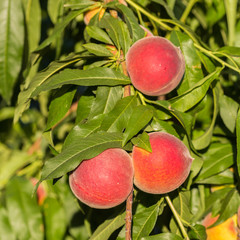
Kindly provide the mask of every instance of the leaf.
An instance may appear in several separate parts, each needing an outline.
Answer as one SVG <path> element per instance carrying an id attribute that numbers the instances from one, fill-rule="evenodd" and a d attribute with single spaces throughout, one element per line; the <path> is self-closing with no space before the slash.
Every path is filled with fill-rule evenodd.
<path id="1" fill-rule="evenodd" d="M 95 1 L 87 0 L 68 0 L 68 2 L 64 4 L 64 7 L 74 9 L 79 9 L 86 8 L 92 5 L 95 5 L 96 3 Z"/>
<path id="2" fill-rule="evenodd" d="M 233 184 L 234 182 L 234 176 L 233 172 L 232 172 L 228 169 L 222 172 L 207 178 L 200 180 L 195 181 L 195 183 L 200 184 L 207 184 L 218 185 Z"/>
<path id="3" fill-rule="evenodd" d="M 103 222 L 94 232 L 90 238 L 89 240 L 96 240 L 109 239 L 110 235 L 117 229 L 124 225 L 125 222 L 126 212 L 124 212 L 117 215 L 116 214 L 112 216 L 108 219 Z"/>
<path id="4" fill-rule="evenodd" d="M 210 148 L 210 149 L 206 155 L 205 153 L 205 157 L 201 171 L 198 176 L 196 180 L 201 180 L 207 178 L 223 171 L 233 165 L 234 161 L 234 153 L 231 144 L 213 144 Z"/>
<path id="5" fill-rule="evenodd" d="M 84 12 L 84 8 L 83 10 L 73 11 L 70 12 L 67 16 L 63 18 L 63 20 L 58 23 L 54 28 L 52 34 L 39 45 L 37 49 L 35 49 L 35 52 L 39 52 L 40 51 L 52 43 L 56 38 L 60 36 L 67 25 L 75 18 L 79 15 L 83 13 Z"/>
<path id="6" fill-rule="evenodd" d="M 176 19 L 174 12 L 172 10 L 167 3 L 162 0 L 154 0 L 152 1 L 158 4 L 159 4 L 164 7 L 169 16 L 173 19 Z"/>
<path id="7" fill-rule="evenodd" d="M 158 202 L 158 203 L 148 208 L 146 208 L 142 211 L 141 212 L 134 215 L 133 218 L 133 222 L 132 235 L 133 239 L 137 240 L 142 239 L 142 237 L 148 236 L 150 234 L 154 227 L 156 223 L 158 216 L 159 208 L 161 201 Z"/>
<path id="8" fill-rule="evenodd" d="M 72 142 L 76 141 L 78 140 L 79 142 L 81 138 L 83 138 L 87 137 L 98 130 L 100 128 L 104 115 L 99 115 L 94 118 L 89 120 L 88 121 L 83 123 L 81 122 L 74 126 L 74 127 L 69 133 L 65 140 L 64 144 L 63 149 L 72 144 Z"/>
<path id="9" fill-rule="evenodd" d="M 21 177 L 15 177 L 7 184 L 6 191 L 6 201 L 7 209 L 9 214 L 9 218 L 11 225 L 19 240 L 25 240 L 32 239 L 39 240 L 43 239 L 42 222 L 41 210 L 37 203 L 36 197 L 32 198 L 32 191 L 33 187 L 31 182 Z"/>
<path id="10" fill-rule="evenodd" d="M 84 44 L 83 47 L 85 48 L 91 53 L 97 56 L 110 57 L 114 55 L 103 45 L 92 43 L 86 43 L 88 44 Z"/>
<path id="11" fill-rule="evenodd" d="M 217 86 L 213 88 L 212 87 L 214 102 L 214 107 L 212 121 L 210 125 L 203 135 L 202 135 L 196 139 L 193 139 L 192 143 L 196 149 L 203 149 L 207 147 L 210 143 L 212 138 L 213 131 L 215 124 L 218 113 L 219 105 L 218 107 L 219 99 L 219 90 Z"/>
<path id="12" fill-rule="evenodd" d="M 166 121 L 161 120 L 154 117 L 151 123 L 151 126 L 153 130 L 157 132 L 158 131 L 164 131 L 169 133 L 179 138 L 179 135 L 171 124 Z"/>
<path id="13" fill-rule="evenodd" d="M 206 240 L 207 238 L 206 228 L 203 225 L 197 224 L 193 226 L 192 225 L 190 231 L 188 233 L 189 238 L 192 239 Z"/>
<path id="14" fill-rule="evenodd" d="M 122 132 L 124 128 L 128 125 L 129 118 L 134 109 L 137 105 L 137 100 L 135 96 L 128 96 L 118 101 L 112 111 L 105 115 L 100 129 L 104 131 L 113 132 L 118 132 L 116 131 Z"/>
<path id="15" fill-rule="evenodd" d="M 61 205 L 57 199 L 48 197 L 44 202 L 43 208 L 44 212 L 45 230 L 46 235 L 46 239 L 56 240 L 63 239 L 65 232 L 67 228 L 67 223 L 66 221 L 64 208 Z"/>
<path id="16" fill-rule="evenodd" d="M 225 199 L 223 200 L 219 218 L 217 220 L 213 225 L 210 226 L 214 227 L 212 226 L 217 226 L 218 224 L 222 223 L 231 217 L 235 214 L 237 213 L 240 202 L 240 198 L 238 193 L 236 189 L 234 187 L 227 195 Z"/>
<path id="17" fill-rule="evenodd" d="M 119 21 L 119 27 L 117 29 L 119 37 L 119 41 L 121 48 L 123 52 L 124 57 L 128 51 L 130 47 L 131 43 L 130 35 L 128 29 L 126 25 L 123 21 Z"/>
<path id="18" fill-rule="evenodd" d="M 70 59 L 67 61 L 57 62 L 53 62 L 49 64 L 49 66 L 42 71 L 36 74 L 34 78 L 32 80 L 28 88 L 21 91 L 18 97 L 18 104 L 15 110 L 14 123 L 16 123 L 21 116 L 24 111 L 30 106 L 30 100 L 31 96 L 35 89 L 50 77 L 57 72 L 62 69 L 69 65 L 70 65 L 80 60 L 80 58 L 72 58 L 74 59 Z"/>
<path id="19" fill-rule="evenodd" d="M 234 56 L 239 57 L 240 55 L 240 47 L 230 46 L 225 46 L 217 50 L 217 54 L 218 53 L 222 54 L 220 53 L 228 54 L 232 56 Z"/>
<path id="20" fill-rule="evenodd" d="M 121 86 L 109 87 L 103 86 L 99 86 L 96 93 L 96 98 L 92 106 L 91 111 L 89 115 L 89 118 L 91 118 L 100 114 L 104 114 L 108 113 L 113 109 L 116 104 L 121 98 L 123 94 L 122 88 Z"/>
<path id="21" fill-rule="evenodd" d="M 185 112 L 194 106 L 202 100 L 205 96 L 209 88 L 211 83 L 218 77 L 222 70 L 222 68 L 217 68 L 215 71 L 204 78 L 202 79 L 190 89 L 186 92 L 181 95 L 177 96 L 177 97 L 170 100 L 168 101 L 171 103 L 172 107 L 173 108 L 177 109 L 179 111 Z"/>
<path id="22" fill-rule="evenodd" d="M 94 97 L 91 91 L 86 91 L 80 98 L 78 104 L 76 120 L 75 119 L 76 123 L 80 122 L 88 118 L 93 104 L 95 98 Z"/>
<path id="23" fill-rule="evenodd" d="M 28 45 L 28 52 L 31 53 L 38 45 L 40 40 L 41 30 L 41 7 L 39 1 L 39 0 L 32 1 L 30 0 L 23 0 L 24 4 L 25 12 L 25 18 L 27 29 L 27 35 L 28 41 L 27 39 Z"/>
<path id="24" fill-rule="evenodd" d="M 184 78 L 177 90 L 179 94 L 181 94 L 185 92 L 191 88 L 200 81 L 203 77 L 203 75 L 201 67 L 201 62 L 196 50 L 194 46 L 193 40 L 187 35 L 184 33 L 179 32 L 181 31 L 173 31 L 171 35 L 171 40 L 175 45 L 180 46 L 180 48 L 184 56 L 185 62 L 185 71 Z"/>
<path id="25" fill-rule="evenodd" d="M 123 14 L 131 35 L 132 40 L 132 44 L 138 40 L 144 37 L 145 33 L 143 29 L 140 27 L 138 22 L 137 19 L 134 14 L 130 8 L 122 4 L 116 4 L 117 7 Z"/>
<path id="26" fill-rule="evenodd" d="M 220 115 L 226 127 L 233 133 L 235 129 L 236 125 L 237 114 L 239 106 L 239 104 L 231 98 L 225 95 L 222 95 L 219 102 L 220 111 Z"/>
<path id="27" fill-rule="evenodd" d="M 140 134 L 136 137 L 132 139 L 131 140 L 132 143 L 137 147 L 143 148 L 144 149 L 149 152 L 153 152 L 152 151 L 151 145 L 149 141 L 149 136 L 146 132 L 142 132 L 144 133 Z"/>
<path id="28" fill-rule="evenodd" d="M 16 82 L 21 69 L 22 63 L 22 56 L 24 44 L 24 18 L 21 0 L 1 0 L 0 3 L 0 57 L 0 93 L 6 102 L 9 104 L 13 93 L 13 89 Z"/>
<path id="29" fill-rule="evenodd" d="M 134 108 L 134 109 L 128 121 L 128 122 L 127 126 L 123 135 L 123 141 L 122 146 L 124 146 L 128 141 L 129 140 L 138 133 L 141 129 L 145 127 L 152 118 L 153 116 L 153 109 L 147 106 L 141 105 Z"/>
<path id="30" fill-rule="evenodd" d="M 160 234 L 159 234 L 151 236 L 141 238 L 141 240 L 183 240 L 183 238 L 176 234 L 172 233 L 162 233 Z"/>
<path id="31" fill-rule="evenodd" d="M 120 49 L 119 34 L 118 30 L 117 30 L 119 27 L 119 20 L 118 20 L 110 15 L 106 14 L 105 15 L 100 21 L 99 25 L 101 28 L 105 28 L 106 31 L 112 40 L 114 44 L 117 48 L 118 49 Z"/>
<path id="32" fill-rule="evenodd" d="M 111 44 L 111 45 L 113 44 L 112 40 L 111 40 L 106 32 L 100 28 L 96 26 L 86 26 L 86 30 L 89 36 L 92 38 L 107 44 Z"/>
<path id="33" fill-rule="evenodd" d="M 68 111 L 71 106 L 72 102 L 73 99 L 76 92 L 76 89 L 72 89 L 68 90 L 69 87 L 67 89 L 68 91 L 66 93 L 66 88 L 63 88 L 58 91 L 51 102 L 49 108 L 49 112 L 47 121 L 47 125 L 45 131 L 49 130 L 51 128 L 61 120 L 65 115 Z"/>
<path id="34" fill-rule="evenodd" d="M 114 148 L 121 147 L 122 138 L 121 134 L 114 133 L 98 132 L 100 133 L 95 133 L 83 139 L 75 141 L 61 152 L 60 154 L 53 158 L 47 159 L 44 166 L 42 171 L 42 175 L 40 181 L 57 178 L 62 176 L 76 168 L 82 161 L 88 159 L 92 158 L 96 156 L 105 150 L 110 148 Z"/>
<path id="35" fill-rule="evenodd" d="M 43 83 L 43 84 L 36 88 L 36 90 L 32 93 L 31 97 L 37 96 L 40 92 L 55 89 L 61 87 L 62 85 L 71 84 L 83 86 L 87 86 L 106 85 L 110 86 L 123 85 L 129 84 L 130 82 L 129 78 L 120 72 L 113 69 L 101 67 L 97 67 L 99 68 L 94 68 L 85 70 L 73 69 L 66 69 L 57 74 L 56 74 Z"/>
<path id="36" fill-rule="evenodd" d="M 0 239 L 3 240 L 15 240 L 16 238 L 14 231 L 9 221 L 8 217 L 8 213 L 6 209 L 1 206 L 0 207 L 0 230 L 1 228 L 0 235 Z"/>
<path id="37" fill-rule="evenodd" d="M 57 19 L 59 15 L 59 9 L 63 1 L 61 0 L 48 0 L 47 4 L 47 8 L 48 14 L 53 24 L 56 24 L 57 23 Z"/>

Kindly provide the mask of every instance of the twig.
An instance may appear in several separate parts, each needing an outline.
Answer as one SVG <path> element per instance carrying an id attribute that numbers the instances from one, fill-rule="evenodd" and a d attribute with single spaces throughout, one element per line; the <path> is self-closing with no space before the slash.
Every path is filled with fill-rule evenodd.
<path id="1" fill-rule="evenodd" d="M 126 214 L 125 223 L 126 221 L 125 228 L 125 238 L 126 240 L 130 240 L 132 239 L 131 234 L 132 236 L 132 211 L 133 195 L 133 189 L 132 189 L 126 201 Z"/>

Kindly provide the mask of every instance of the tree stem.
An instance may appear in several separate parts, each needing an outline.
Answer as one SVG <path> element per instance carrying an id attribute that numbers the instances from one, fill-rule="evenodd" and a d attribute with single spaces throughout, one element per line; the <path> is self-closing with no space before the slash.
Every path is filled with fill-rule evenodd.
<path id="1" fill-rule="evenodd" d="M 126 221 L 125 228 L 125 239 L 127 240 L 131 240 L 132 238 L 132 211 L 133 195 L 133 189 L 132 189 L 126 201 L 126 214 L 125 223 Z"/>

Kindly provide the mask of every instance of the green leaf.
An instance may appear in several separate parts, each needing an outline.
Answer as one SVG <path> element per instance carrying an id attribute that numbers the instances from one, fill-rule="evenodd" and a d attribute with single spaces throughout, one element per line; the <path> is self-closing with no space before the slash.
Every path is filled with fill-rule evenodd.
<path id="1" fill-rule="evenodd" d="M 137 19 L 134 14 L 130 8 L 122 4 L 116 4 L 117 7 L 123 14 L 131 35 L 132 40 L 132 44 L 138 40 L 144 37 L 145 33 L 143 29 L 140 27 L 138 22 Z"/>
<path id="2" fill-rule="evenodd" d="M 127 126 L 123 135 L 123 141 L 122 145 L 124 146 L 128 141 L 129 140 L 138 133 L 141 129 L 145 127 L 152 118 L 153 116 L 153 109 L 147 106 L 141 105 L 134 108 L 134 109 L 128 121 L 128 122 Z"/>
<path id="3" fill-rule="evenodd" d="M 51 102 L 49 108 L 49 113 L 48 117 L 47 124 L 45 131 L 49 130 L 51 128 L 61 120 L 65 115 L 68 111 L 71 106 L 72 102 L 73 99 L 76 92 L 76 89 L 67 90 L 70 88 L 68 86 L 66 92 L 66 88 L 63 88 L 58 91 L 55 95 L 53 100 Z"/>
<path id="4" fill-rule="evenodd" d="M 15 240 L 16 238 L 14 231 L 9 221 L 8 214 L 7 210 L 1 206 L 0 207 L 0 230 L 1 228 L 0 235 L 0 239 L 3 240 Z"/>
<path id="5" fill-rule="evenodd" d="M 232 172 L 228 169 L 222 172 L 207 178 L 200 180 L 196 180 L 195 183 L 200 184 L 207 184 L 218 185 L 233 184 L 234 182 L 234 176 L 233 172 Z"/>
<path id="6" fill-rule="evenodd" d="M 175 45 L 180 46 L 180 48 L 184 56 L 185 62 L 185 71 L 184 78 L 177 90 L 179 94 L 181 94 L 187 91 L 200 81 L 203 77 L 203 75 L 201 67 L 201 62 L 199 57 L 194 46 L 194 44 L 191 38 L 187 35 L 178 31 L 173 31 L 171 35 L 171 40 Z"/>
<path id="7" fill-rule="evenodd" d="M 106 31 L 114 43 L 114 45 L 118 48 L 116 49 L 120 49 L 119 31 L 117 29 L 120 27 L 119 20 L 111 16 L 112 15 L 105 14 L 103 18 L 100 21 L 99 25 L 101 28 L 105 28 Z"/>
<path id="8" fill-rule="evenodd" d="M 89 120 L 88 121 L 83 123 L 81 122 L 74 126 L 74 127 L 69 133 L 65 140 L 64 144 L 63 149 L 72 144 L 72 142 L 79 140 L 88 136 L 95 132 L 100 128 L 104 115 L 99 115 L 94 118 Z"/>
<path id="9" fill-rule="evenodd" d="M 54 25 L 55 24 L 57 23 L 57 20 L 59 16 L 59 9 L 63 2 L 62 0 L 48 0 L 47 4 L 47 8 L 48 14 L 50 18 Z"/>
<path id="10" fill-rule="evenodd" d="M 39 240 L 43 239 L 42 222 L 41 210 L 37 203 L 36 197 L 32 197 L 32 192 L 33 186 L 30 181 L 20 177 L 15 177 L 7 184 L 6 191 L 6 202 L 7 208 L 9 215 L 9 219 L 14 231 L 16 234 L 19 240 L 29 240 L 27 239 Z"/>
<path id="11" fill-rule="evenodd" d="M 110 57 L 114 55 L 103 45 L 92 43 L 86 43 L 88 44 L 84 44 L 83 47 L 85 48 L 91 53 L 97 56 L 108 57 Z"/>
<path id="12" fill-rule="evenodd" d="M 9 104 L 13 93 L 14 84 L 16 83 L 22 64 L 22 56 L 24 44 L 24 18 L 22 4 L 22 0 L 1 0 L 0 3 L 0 57 L 0 93 L 6 102 Z"/>
<path id="13" fill-rule="evenodd" d="M 201 180 L 207 178 L 223 171 L 233 165 L 234 161 L 234 153 L 231 144 L 214 144 L 212 145 L 211 145 L 209 150 L 205 155 L 205 157 L 201 171 L 198 176 L 196 180 Z"/>
<path id="14" fill-rule="evenodd" d="M 181 95 L 177 96 L 177 97 L 170 100 L 168 101 L 171 103 L 172 107 L 180 111 L 184 112 L 188 110 L 194 106 L 202 100 L 206 94 L 209 88 L 211 83 L 218 77 L 222 70 L 222 68 L 217 68 L 216 71 L 215 71 L 204 78 L 198 81 L 199 82 L 193 86 L 195 87 L 193 87 Z"/>
<path id="15" fill-rule="evenodd" d="M 231 217 L 235 214 L 237 213 L 239 207 L 240 201 L 240 199 L 239 194 L 235 188 L 233 188 L 227 195 L 225 199 L 224 199 L 222 203 L 222 207 L 220 213 L 220 215 L 216 222 L 212 225 L 210 226 L 216 226 L 221 223 L 222 223 Z"/>
<path id="16" fill-rule="evenodd" d="M 160 120 L 154 117 L 151 123 L 151 126 L 153 130 L 157 132 L 158 131 L 164 131 L 169 133 L 179 138 L 179 135 L 171 124 L 166 121 Z"/>
<path id="17" fill-rule="evenodd" d="M 210 143 L 212 138 L 213 131 L 215 124 L 219 109 L 219 88 L 216 86 L 212 88 L 214 101 L 214 107 L 212 121 L 210 125 L 207 130 L 206 130 L 204 134 L 197 138 L 192 141 L 193 144 L 196 149 L 203 149 L 207 147 Z"/>
<path id="18" fill-rule="evenodd" d="M 86 29 L 87 32 L 90 37 L 97 40 L 107 44 L 111 44 L 111 45 L 113 44 L 112 40 L 111 40 L 106 32 L 100 28 L 96 26 L 87 26 Z"/>
<path id="19" fill-rule="evenodd" d="M 158 203 L 148 208 L 146 208 L 142 211 L 141 212 L 134 215 L 133 218 L 133 222 L 132 235 L 133 239 L 138 240 L 143 239 L 141 238 L 147 236 L 150 234 L 154 227 L 158 218 L 159 208 L 161 201 L 158 202 Z"/>
<path id="20" fill-rule="evenodd" d="M 108 219 L 103 222 L 94 232 L 92 236 L 91 236 L 89 240 L 96 240 L 109 239 L 110 235 L 116 230 L 122 226 L 123 226 L 125 222 L 126 212 L 124 212 L 122 213 L 117 215 L 115 214 Z"/>
<path id="21" fill-rule="evenodd" d="M 40 51 L 52 43 L 56 38 L 60 36 L 67 25 L 75 18 L 79 15 L 83 13 L 84 12 L 84 8 L 83 10 L 73 11 L 70 12 L 67 16 L 63 18 L 63 20 L 56 25 L 53 30 L 52 34 L 39 45 L 37 49 L 35 49 L 35 52 L 39 52 Z"/>
<path id="22" fill-rule="evenodd" d="M 164 7 L 169 16 L 173 19 L 176 19 L 175 15 L 171 8 L 169 7 L 169 3 L 164 2 L 166 1 L 160 0 L 154 0 L 152 1 Z"/>
<path id="23" fill-rule="evenodd" d="M 121 147 L 122 138 L 121 134 L 114 133 L 98 132 L 100 133 L 95 133 L 85 138 L 80 141 L 78 139 L 62 151 L 60 154 L 53 158 L 47 159 L 43 168 L 42 172 L 41 181 L 48 179 L 52 179 L 60 177 L 73 170 L 84 160 L 92 158 L 96 156 L 105 150 L 111 148 L 116 148 Z"/>
<path id="24" fill-rule="evenodd" d="M 151 236 L 141 238 L 141 240 L 183 240 L 183 238 L 176 234 L 172 233 L 162 233 L 160 234 L 159 234 Z"/>
<path id="25" fill-rule="evenodd" d="M 149 141 L 149 136 L 146 132 L 142 132 L 144 133 L 140 134 L 136 137 L 132 139 L 131 140 L 132 143 L 136 146 L 140 148 L 142 148 L 149 152 L 152 152 L 151 145 Z"/>
<path id="26" fill-rule="evenodd" d="M 122 88 L 121 86 L 109 87 L 103 86 L 99 86 L 96 93 L 96 98 L 92 106 L 91 111 L 89 115 L 89 118 L 91 118 L 100 114 L 104 114 L 108 113 L 114 108 L 116 104 L 121 98 L 123 94 Z"/>
<path id="27" fill-rule="evenodd" d="M 95 1 L 87 0 L 68 0 L 67 3 L 64 4 L 64 7 L 74 9 L 79 9 L 86 8 L 92 5 L 95 5 L 96 3 Z"/>
<path id="28" fill-rule="evenodd" d="M 229 46 L 225 46 L 217 50 L 217 54 L 218 53 L 222 54 L 220 53 L 228 54 L 232 56 L 236 56 L 239 57 L 240 55 L 240 47 Z"/>
<path id="29" fill-rule="evenodd" d="M 129 84 L 130 82 L 129 78 L 120 72 L 113 69 L 108 68 L 98 67 L 99 68 L 94 68 L 85 70 L 73 69 L 66 69 L 55 75 L 51 77 L 41 85 L 32 93 L 31 97 L 37 96 L 40 92 L 55 89 L 61 87 L 62 85 L 71 84 L 83 86 L 87 86 L 106 85 L 110 86 L 123 85 Z"/>
<path id="30" fill-rule="evenodd" d="M 25 19 L 27 28 L 28 48 L 29 53 L 31 53 L 38 45 L 40 40 L 41 30 L 41 7 L 39 1 L 39 0 L 32 1 L 30 0 L 23 0 L 24 4 L 25 12 Z"/>
<path id="31" fill-rule="evenodd" d="M 193 226 L 192 225 L 190 231 L 188 233 L 189 238 L 192 239 L 206 240 L 207 238 L 206 229 L 203 225 L 197 224 Z"/>
<path id="32" fill-rule="evenodd" d="M 231 98 L 225 95 L 222 95 L 219 100 L 220 111 L 220 115 L 226 127 L 233 133 L 235 129 L 236 125 L 237 114 L 238 112 L 239 104 Z"/>
<path id="33" fill-rule="evenodd" d="M 93 104 L 95 99 L 93 95 L 88 91 L 82 95 L 79 100 L 78 104 L 76 120 L 76 123 L 80 122 L 88 118 Z"/>
<path id="34" fill-rule="evenodd" d="M 105 115 L 101 126 L 101 130 L 111 132 L 118 132 L 116 131 L 122 132 L 127 125 L 131 114 L 133 110 L 137 105 L 137 100 L 135 96 L 128 96 L 118 101 L 112 111 Z"/>
<path id="35" fill-rule="evenodd" d="M 119 21 L 119 27 L 117 29 L 119 37 L 119 41 L 121 48 L 123 52 L 124 57 L 125 56 L 129 49 L 131 44 L 131 40 L 129 32 L 127 27 L 125 23 L 121 21 Z"/>
<path id="36" fill-rule="evenodd" d="M 21 116 L 24 111 L 29 108 L 30 104 L 30 100 L 31 96 L 35 89 L 54 74 L 65 67 L 74 63 L 80 60 L 80 58 L 76 57 L 78 58 L 73 58 L 68 60 L 68 61 L 57 62 L 53 62 L 49 64 L 49 66 L 42 71 L 36 74 L 34 78 L 32 80 L 28 88 L 21 91 L 18 97 L 18 104 L 15 110 L 14 122 L 17 122 L 18 120 Z"/>
<path id="37" fill-rule="evenodd" d="M 65 232 L 67 228 L 67 224 L 65 216 L 65 212 L 64 209 L 57 199 L 48 197 L 44 202 L 43 208 L 44 212 L 45 230 L 46 235 L 46 239 L 56 240 L 63 239 Z"/>

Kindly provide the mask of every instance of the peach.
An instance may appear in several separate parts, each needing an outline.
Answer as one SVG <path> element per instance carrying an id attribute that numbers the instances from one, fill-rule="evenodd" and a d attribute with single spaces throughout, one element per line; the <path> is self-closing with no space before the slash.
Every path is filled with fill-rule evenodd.
<path id="1" fill-rule="evenodd" d="M 42 205 L 47 196 L 46 190 L 43 185 L 43 183 L 40 183 L 39 185 L 36 193 L 37 193 L 38 204 L 41 205 Z M 31 178 L 31 181 L 34 187 L 38 182 L 39 180 L 35 179 L 37 178 Z"/>
<path id="2" fill-rule="evenodd" d="M 103 16 L 105 12 L 105 9 L 104 8 L 100 9 L 101 8 L 96 8 L 94 9 L 93 9 L 87 12 L 84 16 L 84 22 L 87 26 L 88 25 L 91 19 L 97 14 L 99 14 L 99 19 L 98 17 L 99 21 Z"/>
<path id="3" fill-rule="evenodd" d="M 208 227 L 214 223 L 218 219 L 218 215 L 217 217 L 212 217 L 210 212 L 204 219 L 202 223 L 206 228 L 207 238 L 207 240 L 236 240 L 237 238 L 237 214 L 236 214 L 232 217 L 228 219 L 224 222 L 216 226 L 211 228 L 207 228 Z"/>
<path id="4" fill-rule="evenodd" d="M 125 201 L 132 189 L 133 185 L 133 169 L 132 160 L 128 153 L 122 149 L 118 148 L 112 148 L 104 151 L 100 154 L 93 158 L 88 160 L 84 160 L 70 175 L 69 179 L 70 187 L 75 196 L 82 202 L 89 206 L 93 208 L 103 209 L 115 207 Z"/>
<path id="5" fill-rule="evenodd" d="M 148 193 L 157 194 L 162 194 L 170 192 L 176 189 L 185 181 L 188 176 L 190 172 L 191 164 L 193 159 L 190 155 L 188 148 L 184 144 L 183 142 L 176 137 L 168 133 L 162 132 L 154 132 L 149 134 L 149 140 L 151 145 L 152 151 L 151 153 L 141 148 L 134 146 L 132 155 L 134 170 L 134 184 L 141 190 Z"/>
<path id="6" fill-rule="evenodd" d="M 126 64 L 129 75 L 132 83 L 134 87 L 143 93 L 150 96 L 155 96 L 164 95 L 170 92 L 178 86 L 182 78 L 185 71 L 185 63 L 183 55 L 180 49 L 172 44 L 170 41 L 165 38 L 157 36 L 153 36 L 151 37 L 143 38 L 135 42 L 130 48 L 126 56 Z"/>

